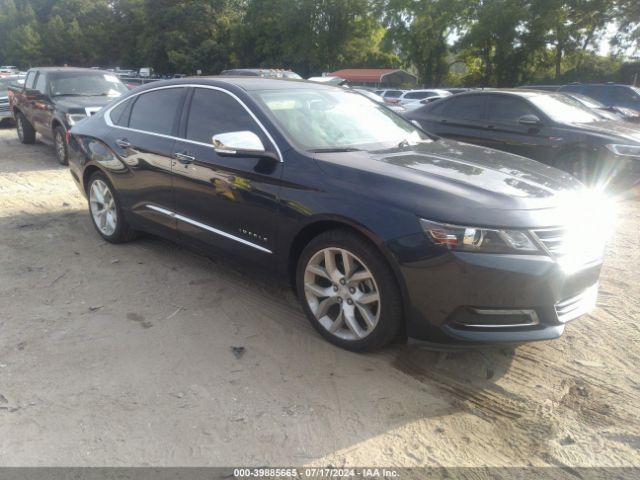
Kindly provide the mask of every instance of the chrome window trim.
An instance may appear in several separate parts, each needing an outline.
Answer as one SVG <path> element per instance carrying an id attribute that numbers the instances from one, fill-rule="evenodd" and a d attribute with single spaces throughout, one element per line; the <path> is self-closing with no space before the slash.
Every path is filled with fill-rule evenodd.
<path id="1" fill-rule="evenodd" d="M 268 138 L 276 150 L 280 163 L 283 163 L 283 157 L 279 147 L 264 125 L 241 99 L 231 92 L 223 88 L 209 85 L 191 84 L 181 84 L 177 85 L 169 85 L 150 89 L 138 92 L 123 99 L 108 108 L 104 113 L 104 119 L 106 124 L 110 127 L 140 133 L 151 135 L 172 140 L 175 140 L 206 147 L 214 149 L 214 145 L 195 141 L 179 137 L 125 127 L 120 126 L 113 123 L 110 116 L 113 109 L 123 103 L 143 94 L 155 91 L 174 88 L 201 88 L 220 91 L 234 98 L 248 113 Z"/>
<path id="2" fill-rule="evenodd" d="M 208 231 L 251 247 L 263 252 L 271 254 L 273 253 L 271 250 L 241 238 L 205 224 L 167 209 L 153 205 L 147 203 L 146 207 L 150 209 L 176 219 L 180 220 Z"/>

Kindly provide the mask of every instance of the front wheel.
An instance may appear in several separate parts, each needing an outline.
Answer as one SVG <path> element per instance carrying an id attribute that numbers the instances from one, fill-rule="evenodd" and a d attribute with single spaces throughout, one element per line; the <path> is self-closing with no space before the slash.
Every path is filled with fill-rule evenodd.
<path id="1" fill-rule="evenodd" d="M 134 239 L 137 235 L 136 231 L 132 230 L 127 223 L 114 189 L 104 174 L 97 172 L 90 177 L 88 184 L 88 200 L 91 217 L 94 225 L 99 234 L 106 240 L 112 243 L 122 243 Z"/>
<path id="2" fill-rule="evenodd" d="M 68 165 L 68 147 L 66 139 L 66 131 L 61 127 L 59 126 L 54 129 L 54 142 L 56 154 L 58 160 L 61 165 Z"/>
<path id="3" fill-rule="evenodd" d="M 402 318 L 402 305 L 400 293 L 394 274 L 386 261 L 373 245 L 363 237 L 346 230 L 333 230 L 321 234 L 310 242 L 302 253 L 298 262 L 296 281 L 298 297 L 309 320 L 319 333 L 331 343 L 352 351 L 370 351 L 383 347 L 392 341 L 397 334 Z"/>

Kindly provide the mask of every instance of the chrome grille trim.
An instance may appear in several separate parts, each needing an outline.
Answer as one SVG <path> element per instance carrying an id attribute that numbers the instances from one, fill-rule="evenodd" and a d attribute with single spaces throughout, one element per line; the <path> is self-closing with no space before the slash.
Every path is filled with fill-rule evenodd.
<path id="1" fill-rule="evenodd" d="M 596 283 L 579 294 L 573 297 L 564 300 L 555 304 L 555 309 L 559 322 L 564 323 L 568 322 L 592 310 L 595 306 L 599 284 Z"/>
<path id="2" fill-rule="evenodd" d="M 531 232 L 537 242 L 550 254 L 554 256 L 562 253 L 562 247 L 567 234 L 566 229 L 560 227 L 555 228 L 541 229 L 532 230 Z"/>

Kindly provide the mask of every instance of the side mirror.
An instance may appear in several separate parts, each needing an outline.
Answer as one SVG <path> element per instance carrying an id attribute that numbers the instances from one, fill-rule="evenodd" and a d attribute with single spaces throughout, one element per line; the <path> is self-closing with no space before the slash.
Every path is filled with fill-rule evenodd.
<path id="1" fill-rule="evenodd" d="M 32 89 L 25 89 L 25 96 L 30 99 L 35 99 L 40 98 L 42 97 L 42 93 L 38 90 Z"/>
<path id="2" fill-rule="evenodd" d="M 531 114 L 527 114 L 520 117 L 519 116 L 518 123 L 520 124 L 530 126 L 538 126 L 542 125 L 542 123 L 540 119 L 535 115 Z"/>
<path id="3" fill-rule="evenodd" d="M 267 152 L 260 138 L 254 133 L 250 131 L 237 131 L 233 132 L 228 132 L 217 134 L 212 137 L 212 142 L 215 150 L 218 154 L 226 156 L 237 156 L 264 157 L 277 158 L 271 152 Z"/>

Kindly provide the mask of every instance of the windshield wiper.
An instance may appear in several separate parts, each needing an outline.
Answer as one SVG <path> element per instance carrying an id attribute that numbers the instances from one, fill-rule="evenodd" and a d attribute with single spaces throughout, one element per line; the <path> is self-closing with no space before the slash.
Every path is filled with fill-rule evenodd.
<path id="1" fill-rule="evenodd" d="M 332 148 L 320 148 L 308 150 L 311 152 L 316 153 L 333 153 L 346 152 L 361 151 L 361 149 L 350 147 L 334 147 Z"/>

